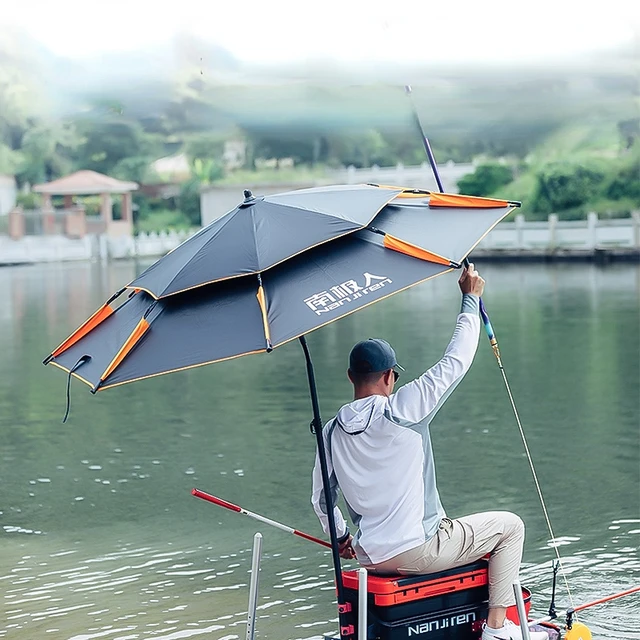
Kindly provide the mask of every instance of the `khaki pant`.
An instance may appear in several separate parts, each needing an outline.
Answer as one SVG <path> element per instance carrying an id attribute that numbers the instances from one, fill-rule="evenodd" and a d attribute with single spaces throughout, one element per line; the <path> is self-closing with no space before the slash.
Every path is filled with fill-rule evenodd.
<path id="1" fill-rule="evenodd" d="M 518 578 L 524 540 L 524 525 L 521 519 L 513 513 L 496 511 L 474 514 L 451 520 L 447 518 L 443 519 L 435 536 L 418 547 L 411 549 L 377 565 L 363 565 L 373 574 L 421 574 L 432 573 L 474 562 L 489 553 L 489 607 L 508 607 L 516 603 L 512 585 Z"/>

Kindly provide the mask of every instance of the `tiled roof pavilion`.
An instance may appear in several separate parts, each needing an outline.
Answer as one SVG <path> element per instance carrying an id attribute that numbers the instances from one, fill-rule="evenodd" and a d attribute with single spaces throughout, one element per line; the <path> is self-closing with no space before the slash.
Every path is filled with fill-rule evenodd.
<path id="1" fill-rule="evenodd" d="M 53 195 L 90 195 L 113 194 L 122 194 L 133 191 L 138 189 L 138 184 L 134 182 L 125 182 L 97 172 L 88 170 L 82 170 L 50 182 L 37 185 L 34 186 L 33 190 L 38 193 Z"/>
<path id="2" fill-rule="evenodd" d="M 139 185 L 134 182 L 122 181 L 94 171 L 82 170 L 69 175 L 47 183 L 38 184 L 33 187 L 33 191 L 43 195 L 43 210 L 53 210 L 51 196 L 65 196 L 65 208 L 69 209 L 72 205 L 72 195 L 101 195 L 101 217 L 108 233 L 118 235 L 131 233 L 133 220 L 132 213 L 132 201 L 131 192 L 138 189 Z M 112 195 L 120 195 L 122 199 L 121 220 L 113 221 Z"/>

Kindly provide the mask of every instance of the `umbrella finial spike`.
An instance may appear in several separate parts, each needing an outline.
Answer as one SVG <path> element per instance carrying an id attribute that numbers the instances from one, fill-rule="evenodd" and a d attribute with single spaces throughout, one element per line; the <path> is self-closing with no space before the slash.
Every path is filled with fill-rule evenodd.
<path id="1" fill-rule="evenodd" d="M 248 188 L 243 191 L 244 196 L 244 200 L 239 206 L 243 208 L 250 206 L 256 203 L 256 198 Z"/>

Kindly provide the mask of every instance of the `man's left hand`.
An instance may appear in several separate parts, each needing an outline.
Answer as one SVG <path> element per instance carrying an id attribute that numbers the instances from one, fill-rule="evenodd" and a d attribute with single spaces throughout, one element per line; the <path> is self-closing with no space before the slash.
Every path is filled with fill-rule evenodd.
<path id="1" fill-rule="evenodd" d="M 339 555 L 344 559 L 353 559 L 357 557 L 353 549 L 352 544 L 353 537 L 350 535 L 344 542 L 339 545 Z"/>

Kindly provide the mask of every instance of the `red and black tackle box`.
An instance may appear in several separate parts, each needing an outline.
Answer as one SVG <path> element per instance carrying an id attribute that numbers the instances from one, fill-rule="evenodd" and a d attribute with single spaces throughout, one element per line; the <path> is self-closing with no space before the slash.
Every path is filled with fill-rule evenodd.
<path id="1" fill-rule="evenodd" d="M 367 581 L 368 601 L 368 637 L 357 640 L 395 640 L 411 638 L 418 640 L 476 640 L 480 637 L 482 624 L 486 619 L 488 611 L 488 562 L 484 559 L 457 568 L 425 575 L 399 576 L 377 576 L 369 573 Z M 358 573 L 354 571 L 344 571 L 343 578 L 346 600 L 351 603 L 354 620 L 357 620 L 358 598 Z M 530 605 L 530 594 L 526 593 L 525 602 L 527 611 Z M 512 620 L 517 621 L 517 616 L 509 615 Z"/>

